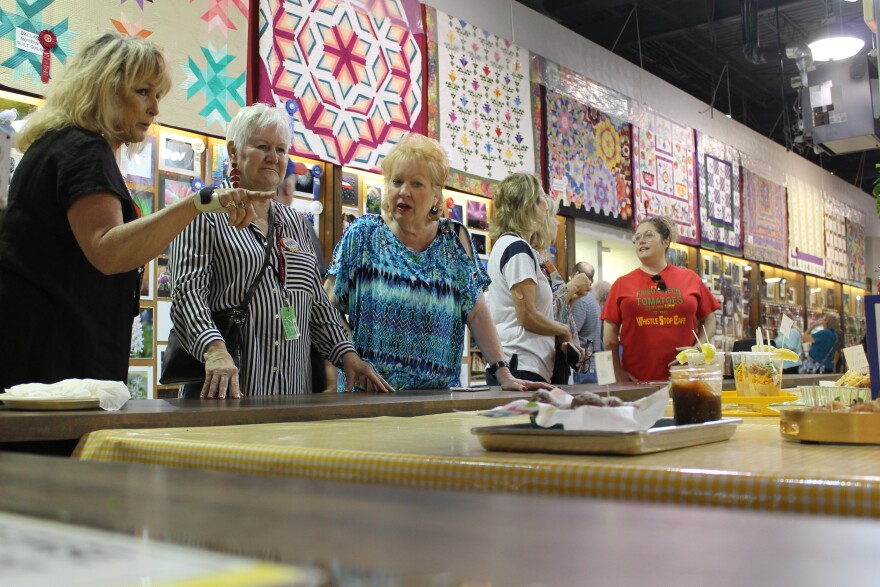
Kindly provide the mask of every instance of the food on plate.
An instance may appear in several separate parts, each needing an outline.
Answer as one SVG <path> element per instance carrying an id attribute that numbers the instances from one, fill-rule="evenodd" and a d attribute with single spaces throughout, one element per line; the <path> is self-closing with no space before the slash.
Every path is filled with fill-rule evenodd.
<path id="1" fill-rule="evenodd" d="M 764 360 L 760 358 L 756 360 L 751 360 L 747 362 L 747 368 L 749 387 L 753 395 L 766 396 L 775 396 L 781 394 L 781 388 L 782 372 L 779 364 L 777 364 L 778 359 L 774 359 Z"/>
<path id="2" fill-rule="evenodd" d="M 562 408 L 566 407 L 557 400 L 549 391 L 545 390 L 535 390 L 529 399 L 531 401 L 553 405 Z"/>
<path id="3" fill-rule="evenodd" d="M 832 401 L 827 404 L 820 406 L 806 408 L 807 411 L 818 412 L 836 412 L 847 413 L 870 412 L 880 412 L 880 399 L 876 399 L 863 402 L 859 401 L 850 406 L 848 406 L 842 402 L 838 401 Z"/>
<path id="4" fill-rule="evenodd" d="M 861 372 L 853 370 L 848 370 L 836 383 L 837 386 L 852 387 L 866 388 L 870 387 L 870 375 L 861 373 Z"/>
<path id="5" fill-rule="evenodd" d="M 561 398 L 556 397 L 548 391 L 542 390 L 536 390 L 530 398 L 530 401 L 548 404 L 564 409 L 575 409 L 582 406 L 609 407 L 620 407 L 626 405 L 621 399 L 614 396 L 601 396 L 592 392 L 586 392 L 573 396 L 570 406 L 561 403 Z"/>

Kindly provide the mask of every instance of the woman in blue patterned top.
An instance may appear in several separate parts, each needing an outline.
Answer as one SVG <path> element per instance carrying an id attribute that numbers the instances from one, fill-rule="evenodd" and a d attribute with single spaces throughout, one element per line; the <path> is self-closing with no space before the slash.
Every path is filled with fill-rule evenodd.
<path id="1" fill-rule="evenodd" d="M 465 327 L 469 326 L 489 366 L 504 389 L 521 390 L 545 387 L 513 378 L 503 358 L 501 346 L 482 294 L 490 282 L 474 251 L 474 246 L 466 229 L 459 223 L 439 217 L 438 205 L 450 169 L 443 148 L 435 140 L 414 133 L 408 135 L 393 148 L 381 163 L 385 181 L 381 215 L 365 215 L 351 224 L 335 248 L 325 287 L 330 297 L 349 318 L 353 342 L 361 357 L 373 365 L 377 372 L 396 389 L 448 388 L 459 385 Z M 345 387 L 344 374 L 339 374 L 339 390 Z"/>

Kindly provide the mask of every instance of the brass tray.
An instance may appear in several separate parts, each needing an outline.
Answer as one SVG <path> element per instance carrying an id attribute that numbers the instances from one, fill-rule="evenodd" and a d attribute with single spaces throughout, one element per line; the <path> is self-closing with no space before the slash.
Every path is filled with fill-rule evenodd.
<path id="1" fill-rule="evenodd" d="M 74 410 L 93 409 L 99 407 L 99 399 L 68 399 L 60 398 L 56 399 L 48 398 L 31 398 L 11 396 L 7 394 L 0 394 L 0 399 L 8 409 L 25 410 Z"/>
<path id="2" fill-rule="evenodd" d="M 742 422 L 742 418 L 724 418 L 720 420 L 698 424 L 675 426 L 673 418 L 662 418 L 650 430 L 625 433 L 563 430 L 535 428 L 530 424 L 480 427 L 471 429 L 486 450 L 514 452 L 543 452 L 575 454 L 640 455 L 727 440 L 735 433 L 737 425 Z"/>
<path id="3" fill-rule="evenodd" d="M 835 443 L 880 444 L 880 413 L 860 412 L 821 412 L 792 407 L 780 410 L 780 433 L 784 438 L 801 441 Z"/>

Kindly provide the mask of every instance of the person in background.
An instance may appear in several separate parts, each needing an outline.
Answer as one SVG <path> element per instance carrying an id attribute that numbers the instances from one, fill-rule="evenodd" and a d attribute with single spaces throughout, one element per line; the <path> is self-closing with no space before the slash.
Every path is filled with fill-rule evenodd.
<path id="1" fill-rule="evenodd" d="M 594 341 L 595 350 L 604 351 L 604 323 L 601 318 L 601 314 L 608 297 L 611 287 L 611 283 L 601 280 L 594 283 L 591 290 L 597 303 L 599 311 L 599 317 L 597 320 L 599 324 L 599 334 L 598 341 Z"/>
<path id="2" fill-rule="evenodd" d="M 667 380 L 669 375 L 668 365 L 675 359 L 678 347 L 687 347 L 695 344 L 694 332 L 698 333 L 697 341 L 706 342 L 711 340 L 715 330 L 715 311 L 721 306 L 696 273 L 688 269 L 667 265 L 665 252 L 678 235 L 673 221 L 666 217 L 656 216 L 640 222 L 632 239 L 641 266 L 616 280 L 610 289 L 608 299 L 602 311 L 605 349 L 611 351 L 617 382 Z"/>
<path id="3" fill-rule="evenodd" d="M 587 295 L 575 301 L 572 307 L 572 312 L 579 341 L 581 347 L 587 349 L 591 344 L 594 350 L 599 350 L 601 346 L 600 333 L 600 322 L 601 310 L 592 290 Z M 574 382 L 578 384 L 587 383 L 597 383 L 595 364 L 595 359 L 591 356 L 583 369 L 574 375 Z M 575 275 L 584 275 L 592 282 L 595 272 L 594 266 L 587 262 L 580 262 L 575 265 Z"/>
<path id="4" fill-rule="evenodd" d="M 556 242 L 560 222 L 557 217 L 559 201 L 546 195 L 548 209 L 543 226 L 532 234 L 529 243 L 538 254 L 539 260 L 549 278 L 553 296 L 554 319 L 558 322 L 568 325 L 573 336 L 569 344 L 576 349 L 580 356 L 586 357 L 587 353 L 576 338 L 578 329 L 572 311 L 574 303 L 589 293 L 592 284 L 585 274 L 574 274 L 567 284 L 551 260 L 553 256 L 549 248 Z M 564 350 L 557 346 L 550 383 L 558 385 L 569 384 L 573 369 Z M 585 357 L 579 364 L 579 368 L 573 371 L 578 372 L 586 361 Z"/>
<path id="5" fill-rule="evenodd" d="M 236 398 L 246 395 L 302 394 L 313 391 L 309 353 L 313 342 L 323 356 L 343 368 L 352 381 L 369 380 L 377 391 L 393 391 L 355 351 L 341 317 L 324 293 L 308 227 L 298 213 L 273 199 L 254 204 L 256 215 L 244 231 L 233 231 L 210 216 L 202 216 L 173 241 L 169 265 L 172 287 L 172 321 L 183 345 L 193 356 L 205 361 L 205 384 L 182 386 L 181 397 Z M 240 109 L 227 127 L 227 142 L 233 177 L 237 176 L 243 188 L 276 193 L 285 173 L 291 141 L 289 118 L 284 110 L 259 103 Z M 212 312 L 236 308 L 261 272 L 269 244 L 268 266 L 257 283 L 244 326 L 243 361 L 237 368 L 212 317 Z"/>
<path id="6" fill-rule="evenodd" d="M 569 325 L 554 320 L 554 301 L 549 272 L 538 252 L 529 244 L 534 232 L 544 229 L 549 207 L 549 203 L 537 177 L 529 173 L 511 173 L 496 186 L 490 236 L 495 240 L 487 263 L 491 281 L 487 294 L 492 320 L 497 326 L 500 339 L 515 376 L 532 381 L 549 382 L 552 377 L 556 352 L 556 337 L 566 343 L 573 338 Z"/>
<path id="7" fill-rule="evenodd" d="M 803 338 L 796 321 L 794 321 L 788 335 L 784 337 L 780 332 L 774 340 L 774 344 L 776 348 L 787 348 L 799 354 L 802 352 L 802 346 Z M 788 374 L 798 374 L 801 363 L 800 359 L 793 361 L 785 360 L 783 366 L 783 373 Z M 790 313 L 785 313 L 789 318 L 793 319 Z"/>
<path id="8" fill-rule="evenodd" d="M 810 358 L 824 366 L 824 373 L 834 373 L 837 359 L 837 355 L 840 350 L 842 337 L 839 332 L 839 318 L 835 315 L 831 314 L 812 322 L 808 327 L 807 331 L 803 336 L 803 341 L 811 344 L 808 353 Z"/>
<path id="9" fill-rule="evenodd" d="M 488 364 L 487 377 L 493 384 L 500 383 L 504 389 L 520 391 L 545 387 L 516 379 L 509 370 L 482 293 L 488 280 L 468 232 L 462 224 L 440 216 L 442 190 L 449 173 L 449 163 L 445 152 L 437 141 L 416 133 L 410 133 L 394 146 L 381 162 L 385 187 L 381 202 L 382 215 L 366 214 L 351 223 L 336 246 L 324 286 L 331 300 L 348 316 L 355 347 L 395 389 L 450 388 L 460 384 L 465 326 L 469 328 Z M 339 375 L 340 386 L 346 382 L 346 377 Z"/>
<path id="10" fill-rule="evenodd" d="M 59 79 L 54 77 L 44 105 L 29 117 L 16 138 L 16 146 L 24 153 L 11 183 L 8 204 L 0 225 L 0 321 L 5 335 L 0 338 L 0 390 L 22 383 L 52 383 L 71 378 L 127 381 L 133 317 L 138 314 L 142 266 L 160 254 L 176 235 L 204 211 L 222 212 L 216 221 L 232 232 L 242 229 L 255 217 L 254 202 L 268 199 L 274 194 L 230 189 L 216 191 L 203 202 L 199 193 L 140 219 L 116 161 L 121 147 L 125 143 L 135 148 L 144 141 L 159 112 L 159 102 L 171 86 L 170 71 L 161 50 L 153 42 L 107 32 L 84 42 Z"/>

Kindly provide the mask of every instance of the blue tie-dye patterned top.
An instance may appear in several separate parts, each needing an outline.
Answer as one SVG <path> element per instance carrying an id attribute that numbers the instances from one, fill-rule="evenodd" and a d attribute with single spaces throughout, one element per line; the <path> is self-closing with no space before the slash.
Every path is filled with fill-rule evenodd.
<path id="1" fill-rule="evenodd" d="M 334 291 L 339 309 L 348 315 L 354 345 L 361 356 L 396 389 L 446 388 L 459 385 L 465 323 L 481 292 L 488 287 L 489 279 L 481 262 L 470 258 L 459 240 L 458 231 L 464 229 L 459 223 L 441 218 L 437 236 L 424 252 L 415 252 L 407 248 L 388 228 L 379 215 L 364 215 L 349 226 L 335 249 L 328 273 L 336 278 Z M 340 370 L 339 391 L 345 388 L 344 375 Z M 476 250 L 471 239 L 471 251 Z"/>

